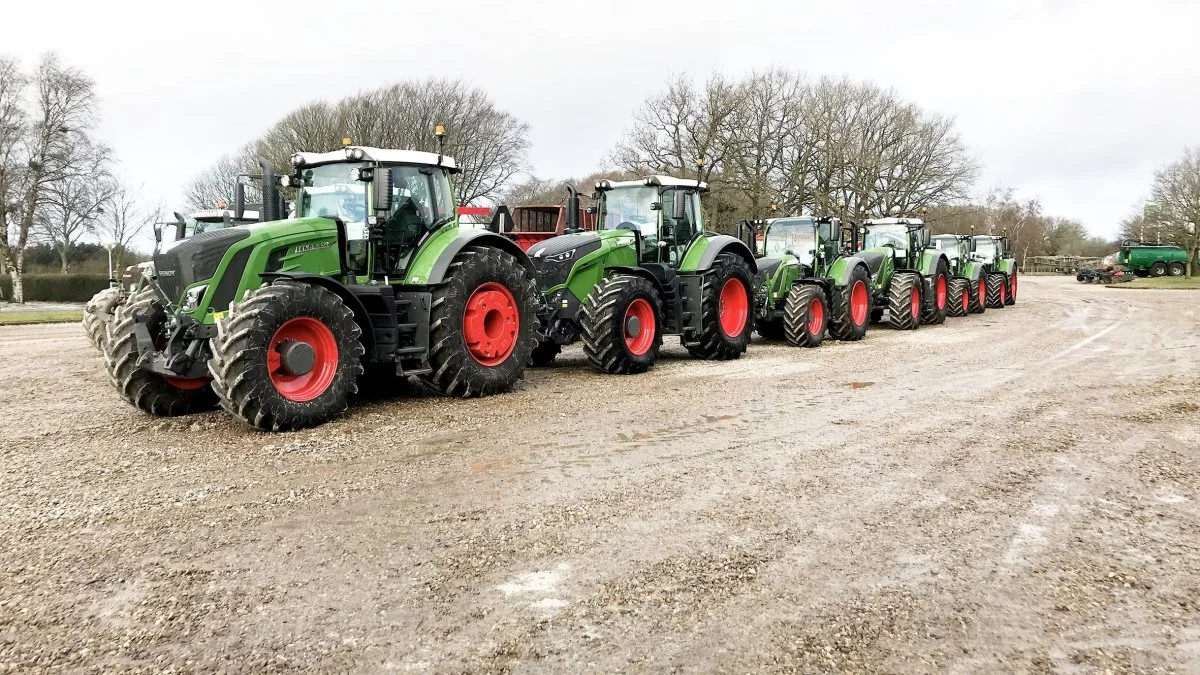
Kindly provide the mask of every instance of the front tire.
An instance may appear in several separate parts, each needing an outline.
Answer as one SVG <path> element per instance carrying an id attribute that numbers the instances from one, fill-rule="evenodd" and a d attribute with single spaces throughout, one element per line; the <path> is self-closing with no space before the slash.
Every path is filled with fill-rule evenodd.
<path id="1" fill-rule="evenodd" d="M 1005 304 L 1007 280 L 1003 273 L 987 273 L 986 306 L 990 309 L 1000 309 L 1004 308 Z"/>
<path id="2" fill-rule="evenodd" d="M 870 289 L 870 278 L 868 272 L 862 267 L 856 266 L 851 273 L 847 285 L 839 289 L 836 294 L 837 298 L 833 307 L 828 325 L 831 337 L 841 341 L 857 341 L 862 339 L 866 334 L 871 317 L 871 309 L 872 295 Z"/>
<path id="3" fill-rule="evenodd" d="M 950 317 L 964 317 L 970 312 L 970 303 L 969 282 L 966 278 L 954 277 L 949 280 L 948 287 L 948 301 L 947 312 Z"/>
<path id="4" fill-rule="evenodd" d="M 930 288 L 930 296 L 924 304 L 921 318 L 922 324 L 933 325 L 943 324 L 947 316 L 948 296 L 948 266 L 945 260 L 939 260 Z"/>
<path id="5" fill-rule="evenodd" d="M 243 300 L 232 303 L 226 315 L 217 322 L 217 337 L 213 339 L 209 371 L 222 407 L 233 416 L 259 430 L 286 431 L 319 425 L 343 413 L 358 390 L 358 377 L 363 373 L 361 327 L 355 322 L 353 313 L 339 296 L 319 286 L 288 280 L 281 280 L 248 292 Z"/>
<path id="6" fill-rule="evenodd" d="M 722 253 L 717 255 L 711 274 L 704 281 L 702 292 L 701 315 L 702 330 L 697 345 L 687 346 L 687 350 L 693 357 L 711 360 L 729 360 L 739 358 L 747 349 L 751 335 L 752 277 L 750 267 L 744 259 L 732 253 Z"/>
<path id="7" fill-rule="evenodd" d="M 1005 305 L 1010 306 L 1015 305 L 1016 301 L 1017 287 L 1017 272 L 1015 268 L 1007 278 Z"/>
<path id="8" fill-rule="evenodd" d="M 152 289 L 146 288 L 123 305 L 118 305 L 103 344 L 107 371 L 113 385 L 127 401 L 146 413 L 156 416 L 179 416 L 211 410 L 217 403 L 217 397 L 207 379 L 192 379 L 168 377 L 143 368 L 139 364 L 140 358 L 135 331 L 135 318 L 145 317 L 145 324 L 152 338 L 159 339 L 167 318 L 165 310 Z"/>
<path id="9" fill-rule="evenodd" d="M 921 297 L 921 278 L 917 273 L 907 272 L 895 272 L 889 285 L 888 294 L 888 322 L 891 327 L 898 330 L 915 330 L 920 326 L 922 306 Z"/>
<path id="10" fill-rule="evenodd" d="M 794 346 L 812 348 L 817 347 L 823 342 L 828 316 L 826 295 L 820 287 L 810 284 L 799 284 L 792 287 L 786 300 L 784 325 L 786 340 Z"/>
<path id="11" fill-rule="evenodd" d="M 988 287 L 987 278 L 987 274 L 982 274 L 977 281 L 968 283 L 968 291 L 970 294 L 970 314 L 981 314 L 986 312 Z"/>
<path id="12" fill-rule="evenodd" d="M 1167 266 L 1161 262 L 1154 262 L 1149 269 L 1149 277 L 1161 277 L 1167 274 Z"/>
<path id="13" fill-rule="evenodd" d="M 588 296 L 581 310 L 581 339 L 585 356 L 595 369 L 610 374 L 633 374 L 645 372 L 653 366 L 662 343 L 662 312 L 655 287 L 647 280 L 634 275 L 618 274 L 606 279 L 596 286 Z"/>
<path id="14" fill-rule="evenodd" d="M 538 292 L 534 279 L 513 255 L 498 249 L 472 246 L 459 253 L 449 267 L 447 282 L 434 291 L 430 317 L 430 361 L 432 373 L 421 378 L 431 387 L 447 395 L 463 397 L 485 396 L 510 391 L 521 378 L 530 360 L 536 341 L 534 330 Z"/>
<path id="15" fill-rule="evenodd" d="M 1172 262 L 1169 266 L 1169 272 L 1170 276 L 1180 277 L 1185 275 L 1186 271 L 1186 266 L 1180 262 Z"/>
<path id="16" fill-rule="evenodd" d="M 97 349 L 104 351 L 104 344 L 107 338 L 107 326 L 113 320 L 115 311 L 121 300 L 121 289 L 117 287 L 109 287 L 95 294 L 86 304 L 81 323 L 90 340 Z"/>

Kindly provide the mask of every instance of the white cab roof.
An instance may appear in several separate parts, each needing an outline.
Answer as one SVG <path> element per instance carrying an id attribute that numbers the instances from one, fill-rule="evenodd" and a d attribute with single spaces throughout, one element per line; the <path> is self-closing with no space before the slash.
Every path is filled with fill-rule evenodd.
<path id="1" fill-rule="evenodd" d="M 877 224 L 881 225 L 890 224 L 923 224 L 923 220 L 919 218 L 903 218 L 890 217 L 886 218 L 881 218 L 864 220 L 861 225 L 868 225 Z"/>
<path id="2" fill-rule="evenodd" d="M 598 181 L 605 186 L 604 189 L 652 186 L 696 188 L 697 184 L 697 179 L 684 179 L 662 175 L 652 175 L 639 180 L 619 181 Z M 708 190 L 708 184 L 700 181 L 699 188 L 702 192 Z"/>
<path id="3" fill-rule="evenodd" d="M 348 159 L 347 150 L 359 149 L 363 151 L 364 157 L 363 161 L 371 161 L 387 164 L 401 164 L 438 166 L 438 157 L 437 153 L 409 150 L 385 149 L 351 145 L 338 150 L 322 153 L 304 152 L 296 153 L 304 159 L 304 167 L 326 164 L 359 161 Z M 442 156 L 441 167 L 449 169 L 457 169 L 454 158 L 447 156 Z"/>

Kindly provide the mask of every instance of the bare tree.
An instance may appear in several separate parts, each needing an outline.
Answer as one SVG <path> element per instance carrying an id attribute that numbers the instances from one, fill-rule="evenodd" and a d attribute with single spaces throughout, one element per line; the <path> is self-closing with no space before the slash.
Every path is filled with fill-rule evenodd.
<path id="1" fill-rule="evenodd" d="M 190 210 L 212 209 L 222 200 L 232 203 L 239 175 L 252 174 L 260 171 L 250 148 L 244 148 L 237 153 L 223 156 L 212 166 L 193 177 L 184 188 L 185 207 Z M 258 198 L 258 190 L 249 190 L 246 198 L 252 201 Z M 286 164 L 286 157 L 282 162 Z"/>
<path id="2" fill-rule="evenodd" d="M 1167 165 L 1156 172 L 1152 188 L 1149 212 L 1150 219 L 1160 224 L 1163 229 L 1164 239 L 1185 248 L 1189 253 L 1186 273 L 1190 278 L 1195 272 L 1196 257 L 1200 254 L 1200 147 L 1186 149 L 1180 159 Z"/>
<path id="3" fill-rule="evenodd" d="M 148 207 L 138 202 L 135 190 L 127 184 L 120 183 L 116 187 L 95 229 L 96 234 L 104 246 L 112 246 L 114 270 L 121 269 L 123 257 L 131 248 L 134 241 L 148 231 L 164 210 L 162 205 Z"/>
<path id="4" fill-rule="evenodd" d="M 69 157 L 67 163 L 71 168 L 47 186 L 45 198 L 35 217 L 34 236 L 51 245 L 60 256 L 61 272 L 66 273 L 69 267 L 69 256 L 71 249 L 83 237 L 94 229 L 97 219 L 103 212 L 105 204 L 112 198 L 116 186 L 109 173 L 109 149 L 84 139 L 68 148 Z"/>
<path id="5" fill-rule="evenodd" d="M 69 175 L 78 168 L 72 163 L 77 156 L 71 150 L 73 144 L 85 141 L 95 122 L 93 82 L 76 69 L 63 66 L 53 54 L 43 57 L 32 80 L 21 77 L 12 62 L 0 63 L 0 115 L 6 118 L 0 142 L 0 155 L 4 160 L 0 186 L 0 195 L 4 204 L 4 226 L 0 231 L 0 253 L 4 256 L 13 287 L 13 301 L 23 303 L 24 252 L 40 206 L 45 205 L 49 186 Z M 35 90 L 32 115 L 13 114 L 12 108 L 20 108 L 29 82 Z"/>

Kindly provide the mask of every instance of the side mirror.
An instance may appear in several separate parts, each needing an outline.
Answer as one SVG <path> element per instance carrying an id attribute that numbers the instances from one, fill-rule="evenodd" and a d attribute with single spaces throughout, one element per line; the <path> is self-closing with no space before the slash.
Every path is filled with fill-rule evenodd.
<path id="1" fill-rule="evenodd" d="M 373 182 L 373 208 L 375 212 L 387 212 L 391 210 L 393 195 L 393 179 L 391 169 L 385 168 L 379 168 L 374 171 Z"/>
<path id="2" fill-rule="evenodd" d="M 687 194 L 680 190 L 673 191 L 672 212 L 672 218 L 676 220 L 683 220 L 686 216 L 686 204 Z"/>

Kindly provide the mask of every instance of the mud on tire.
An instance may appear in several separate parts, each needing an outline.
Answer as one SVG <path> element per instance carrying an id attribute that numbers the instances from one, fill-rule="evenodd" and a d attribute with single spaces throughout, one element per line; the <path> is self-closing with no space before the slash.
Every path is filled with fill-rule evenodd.
<path id="1" fill-rule="evenodd" d="M 121 300 L 121 288 L 111 287 L 96 293 L 86 304 L 81 323 L 89 338 L 96 347 L 102 351 L 104 350 L 104 343 L 107 338 L 107 326 Z"/>
<path id="2" fill-rule="evenodd" d="M 177 416 L 206 411 L 216 406 L 217 397 L 207 380 L 170 379 L 160 374 L 139 367 L 140 356 L 135 333 L 135 318 L 144 316 L 151 336 L 157 336 L 168 317 L 152 288 L 146 288 L 130 299 L 128 303 L 116 307 L 113 321 L 107 325 L 107 335 L 103 345 L 107 370 L 112 384 L 125 399 L 146 413 L 157 416 Z"/>
<path id="3" fill-rule="evenodd" d="M 970 309 L 969 280 L 961 277 L 952 277 L 948 283 L 948 295 L 947 312 L 950 317 L 964 317 L 969 313 Z"/>
<path id="4" fill-rule="evenodd" d="M 662 343 L 662 311 L 655 286 L 647 280 L 633 275 L 618 274 L 609 277 L 595 287 L 584 302 L 580 315 L 581 337 L 584 353 L 591 365 L 602 372 L 613 374 L 631 374 L 644 372 L 653 366 Z M 653 317 L 652 335 L 645 333 L 647 318 Z M 637 318 L 636 335 L 631 330 L 630 318 Z"/>
<path id="5" fill-rule="evenodd" d="M 888 287 L 888 323 L 892 328 L 900 330 L 913 330 L 919 328 L 921 321 L 921 309 L 922 305 L 920 296 L 922 283 L 920 275 L 914 272 L 895 272 Z"/>
<path id="6" fill-rule="evenodd" d="M 823 342 L 828 319 L 828 303 L 824 292 L 820 287 L 813 284 L 796 284 L 790 291 L 786 299 L 784 324 L 786 340 L 794 346 L 814 348 Z"/>
<path id="7" fill-rule="evenodd" d="M 711 273 L 705 275 L 701 307 L 701 333 L 697 344 L 687 346 L 688 353 L 693 357 L 712 360 L 727 360 L 739 358 L 747 349 L 752 331 L 751 316 L 753 304 L 751 267 L 743 258 L 731 253 L 717 254 Z M 732 323 L 735 316 L 744 316 L 740 330 L 729 330 L 725 324 Z M 742 287 L 737 293 L 737 284 Z"/>
<path id="8" fill-rule="evenodd" d="M 450 396 L 467 397 L 485 396 L 510 391 L 521 378 L 530 360 L 536 341 L 534 331 L 539 294 L 534 277 L 513 255 L 492 247 L 469 246 L 456 255 L 447 272 L 446 282 L 434 290 L 430 314 L 430 362 L 432 373 L 420 378 L 435 390 Z M 474 321 L 466 316 L 468 312 L 486 312 L 486 325 L 478 330 L 496 332 L 495 348 L 474 341 L 467 328 Z M 481 301 L 482 293 L 495 294 L 502 306 L 498 309 Z M 495 327 L 490 325 L 494 316 L 500 317 Z"/>
<path id="9" fill-rule="evenodd" d="M 233 416 L 258 429 L 276 431 L 294 430 L 323 423 L 344 412 L 351 397 L 358 392 L 357 378 L 363 373 L 361 331 L 351 311 L 340 297 L 325 288 L 292 280 L 280 280 L 249 292 L 243 300 L 232 303 L 226 315 L 217 322 L 217 337 L 213 339 L 209 370 L 222 407 Z M 303 342 L 314 352 L 312 368 L 308 373 L 293 375 L 286 371 L 281 353 L 288 344 Z"/>
<path id="10" fill-rule="evenodd" d="M 873 299 L 870 289 L 870 276 L 865 269 L 856 266 L 852 271 L 847 285 L 836 292 L 832 305 L 828 325 L 831 337 L 843 341 L 856 341 L 864 338 L 871 320 Z M 855 317 L 855 303 L 858 303 L 859 317 Z"/>

